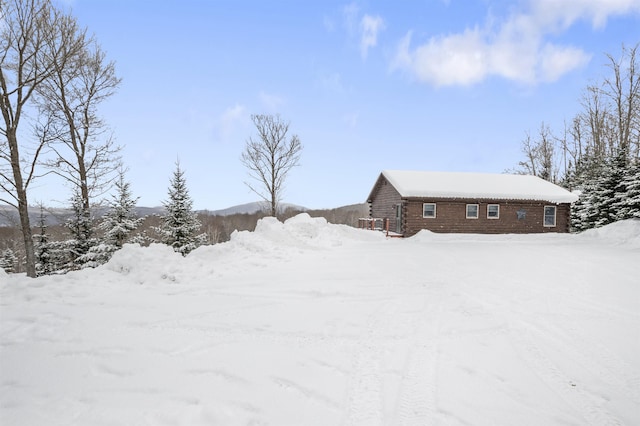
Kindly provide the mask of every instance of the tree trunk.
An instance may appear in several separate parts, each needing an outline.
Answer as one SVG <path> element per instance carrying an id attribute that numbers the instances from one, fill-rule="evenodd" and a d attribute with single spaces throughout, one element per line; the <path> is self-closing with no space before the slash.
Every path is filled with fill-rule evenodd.
<path id="1" fill-rule="evenodd" d="M 36 278 L 34 246 L 28 211 L 28 204 L 26 188 L 25 189 L 20 166 L 17 138 L 16 139 L 15 129 L 9 128 L 7 131 L 7 139 L 10 146 L 11 158 L 11 163 L 18 202 L 18 209 L 24 242 L 26 261 L 26 272 L 28 277 Z"/>

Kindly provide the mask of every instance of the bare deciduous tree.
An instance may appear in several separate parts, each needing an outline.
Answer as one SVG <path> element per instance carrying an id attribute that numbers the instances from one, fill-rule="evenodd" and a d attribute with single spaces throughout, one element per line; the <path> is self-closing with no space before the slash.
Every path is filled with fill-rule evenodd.
<path id="1" fill-rule="evenodd" d="M 636 158 L 639 156 L 637 143 L 639 138 L 640 118 L 640 77 L 638 73 L 640 69 L 637 54 L 640 43 L 631 48 L 627 48 L 623 45 L 621 58 L 617 59 L 610 54 L 606 54 L 609 61 L 608 65 L 612 72 L 612 76 L 604 80 L 603 94 L 610 100 L 614 124 L 614 135 L 616 148 L 631 155 L 634 150 Z"/>
<path id="2" fill-rule="evenodd" d="M 85 209 L 90 208 L 90 199 L 103 194 L 115 177 L 120 166 L 119 147 L 115 143 L 105 124 L 97 114 L 97 106 L 113 94 L 121 80 L 116 77 L 114 62 L 106 62 L 106 55 L 93 39 L 86 39 L 83 34 L 83 48 L 73 61 L 67 64 L 55 62 L 53 78 L 45 80 L 38 88 L 38 104 L 45 121 L 39 127 L 41 138 L 48 134 L 48 147 L 53 151 L 53 156 L 45 162 L 47 167 L 78 189 Z M 82 33 L 73 21 L 69 32 Z"/>
<path id="3" fill-rule="evenodd" d="M 290 123 L 282 120 L 280 116 L 266 115 L 252 115 L 252 119 L 257 130 L 259 139 L 249 138 L 241 157 L 241 161 L 247 168 L 251 177 L 258 182 L 257 186 L 247 183 L 248 187 L 270 205 L 270 214 L 276 218 L 284 187 L 285 180 L 289 171 L 299 164 L 302 149 L 302 145 L 297 135 L 288 136 Z"/>
<path id="4" fill-rule="evenodd" d="M 34 142 L 32 146 L 25 144 L 20 145 L 17 139 L 24 137 L 24 132 L 19 132 L 21 120 L 27 113 L 31 99 L 40 85 L 52 76 L 55 64 L 66 64 L 80 49 L 76 35 L 64 33 L 68 27 L 65 22 L 72 19 L 56 10 L 48 0 L 0 0 L 0 84 L 0 109 L 3 121 L 0 125 L 0 133 L 2 137 L 0 144 L 0 158 L 4 163 L 0 168 L 0 188 L 8 195 L 0 199 L 18 210 L 25 248 L 26 266 L 27 276 L 36 277 L 34 249 L 28 211 L 27 188 L 37 175 L 36 166 L 45 146 L 47 133 L 42 134 L 45 138 Z"/>
<path id="5" fill-rule="evenodd" d="M 558 174 L 556 142 L 558 139 L 553 136 L 548 126 L 542 123 L 539 130 L 538 136 L 537 140 L 533 140 L 528 132 L 525 139 L 522 143 L 522 151 L 525 156 L 526 160 L 519 162 L 520 169 L 516 170 L 517 173 L 528 174 L 540 177 L 551 182 L 557 182 Z"/>
<path id="6" fill-rule="evenodd" d="M 519 173 L 528 173 L 545 177 L 550 169 L 552 181 L 561 181 L 570 187 L 595 177 L 612 159 L 621 156 L 629 165 L 640 160 L 640 65 L 639 61 L 640 43 L 630 48 L 623 46 L 619 58 L 607 53 L 606 66 L 610 72 L 603 80 L 586 85 L 581 100 L 582 110 L 573 119 L 569 128 L 565 123 L 564 135 L 560 138 L 553 137 L 548 128 L 541 127 L 539 139 L 534 141 L 528 136 L 522 143 L 522 148 L 525 159 L 519 163 Z M 560 163 L 555 157 L 554 149 L 561 152 L 564 169 L 560 170 L 556 165 Z M 548 144 L 548 135 L 553 143 Z"/>

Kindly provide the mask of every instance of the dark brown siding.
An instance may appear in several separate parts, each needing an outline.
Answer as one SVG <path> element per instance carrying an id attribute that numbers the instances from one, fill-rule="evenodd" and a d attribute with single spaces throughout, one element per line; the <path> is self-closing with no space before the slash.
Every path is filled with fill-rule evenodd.
<path id="1" fill-rule="evenodd" d="M 405 219 L 404 236 L 410 236 L 425 228 L 433 232 L 452 233 L 485 233 L 489 234 L 512 233 L 569 232 L 569 204 L 555 204 L 543 201 L 467 200 L 435 199 L 408 199 L 405 204 Z M 544 213 L 544 206 L 556 205 L 556 227 L 543 227 Z M 422 218 L 424 202 L 429 203 L 436 203 L 436 218 Z M 466 204 L 479 204 L 479 217 L 475 219 L 466 219 Z M 499 219 L 487 219 L 487 208 L 488 204 L 500 204 Z M 518 219 L 518 210 L 523 210 L 527 213 L 523 219 Z"/>
<path id="2" fill-rule="evenodd" d="M 373 196 L 371 200 L 369 200 L 371 207 L 370 213 L 372 218 L 389 219 L 389 230 L 395 231 L 396 227 L 396 222 L 395 218 L 396 214 L 395 209 L 397 204 L 401 203 L 401 197 L 397 190 L 382 176 L 381 176 L 376 185 L 373 192 Z"/>

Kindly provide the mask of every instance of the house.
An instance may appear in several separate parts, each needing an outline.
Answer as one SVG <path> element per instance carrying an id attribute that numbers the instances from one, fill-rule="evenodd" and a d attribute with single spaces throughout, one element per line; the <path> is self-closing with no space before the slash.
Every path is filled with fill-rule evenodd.
<path id="1" fill-rule="evenodd" d="M 568 232 L 570 223 L 570 205 L 578 199 L 576 195 L 554 184 L 537 177 L 528 175 L 385 170 L 379 176 L 367 200 L 370 205 L 370 215 L 372 219 L 383 219 L 390 231 L 406 237 L 413 235 L 423 229 L 446 233 L 523 233 Z"/>

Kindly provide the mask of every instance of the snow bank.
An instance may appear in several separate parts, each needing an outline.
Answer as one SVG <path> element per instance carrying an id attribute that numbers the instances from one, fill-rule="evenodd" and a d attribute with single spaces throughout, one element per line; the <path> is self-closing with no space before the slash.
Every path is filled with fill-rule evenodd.
<path id="1" fill-rule="evenodd" d="M 357 229 L 344 225 L 337 225 L 328 223 L 327 220 L 321 217 L 315 218 L 310 217 L 307 213 L 303 213 L 284 221 L 284 230 L 293 237 L 311 246 L 328 248 L 342 245 L 349 242 L 363 242 L 380 240 L 384 238 L 382 233 L 371 232 Z"/>
<path id="2" fill-rule="evenodd" d="M 627 246 L 636 249 L 640 249 L 640 219 L 627 219 L 629 220 L 619 221 L 600 228 L 587 230 L 578 235 L 580 236 L 578 237 L 590 240 L 596 239 L 613 244 Z"/>
<path id="3" fill-rule="evenodd" d="M 255 231 L 237 231 L 232 234 L 230 242 L 226 243 L 226 247 L 231 246 L 240 246 L 249 250 L 262 252 L 274 250 L 278 247 L 286 247 L 290 249 L 328 248 L 340 246 L 346 243 L 364 242 L 383 239 L 385 237 L 380 233 L 374 233 L 356 229 L 345 225 L 336 225 L 328 223 L 323 217 L 313 218 L 306 213 L 302 213 L 287 220 L 283 223 L 272 217 L 268 217 L 258 220 Z"/>
<path id="4" fill-rule="evenodd" d="M 181 254 L 177 253 L 169 246 L 162 244 L 152 244 L 148 247 L 142 247 L 138 244 L 125 244 L 121 250 L 116 251 L 110 261 L 98 270 L 102 268 L 127 276 L 129 280 L 139 284 L 151 283 L 163 280 L 175 281 L 175 274 L 180 269 L 179 266 L 183 258 Z"/>
<path id="5" fill-rule="evenodd" d="M 272 217 L 268 217 L 258 220 L 255 231 L 235 231 L 231 236 L 231 241 L 215 245 L 199 247 L 186 257 L 174 252 L 170 247 L 160 244 L 153 244 L 147 248 L 131 244 L 116 252 L 113 257 L 103 268 L 126 276 L 131 280 L 139 284 L 163 282 L 179 283 L 193 281 L 197 277 L 208 276 L 213 280 L 231 272 L 236 272 L 243 268 L 256 266 L 263 267 L 273 266 L 274 261 L 290 261 L 308 250 L 323 250 L 345 245 L 385 240 L 382 233 L 360 230 L 344 225 L 329 224 L 324 218 L 312 218 L 305 212 L 287 220 L 283 223 Z"/>
<path id="6" fill-rule="evenodd" d="M 522 234 L 479 234 L 447 233 L 436 233 L 425 229 L 405 240 L 413 243 L 420 244 L 438 242 L 481 241 L 534 243 L 532 242 L 547 243 L 554 241 L 563 240 L 568 241 L 579 240 L 599 241 L 605 243 L 636 249 L 640 248 L 640 219 L 631 219 L 614 223 L 600 228 L 588 230 L 578 234 L 554 233 Z"/>

